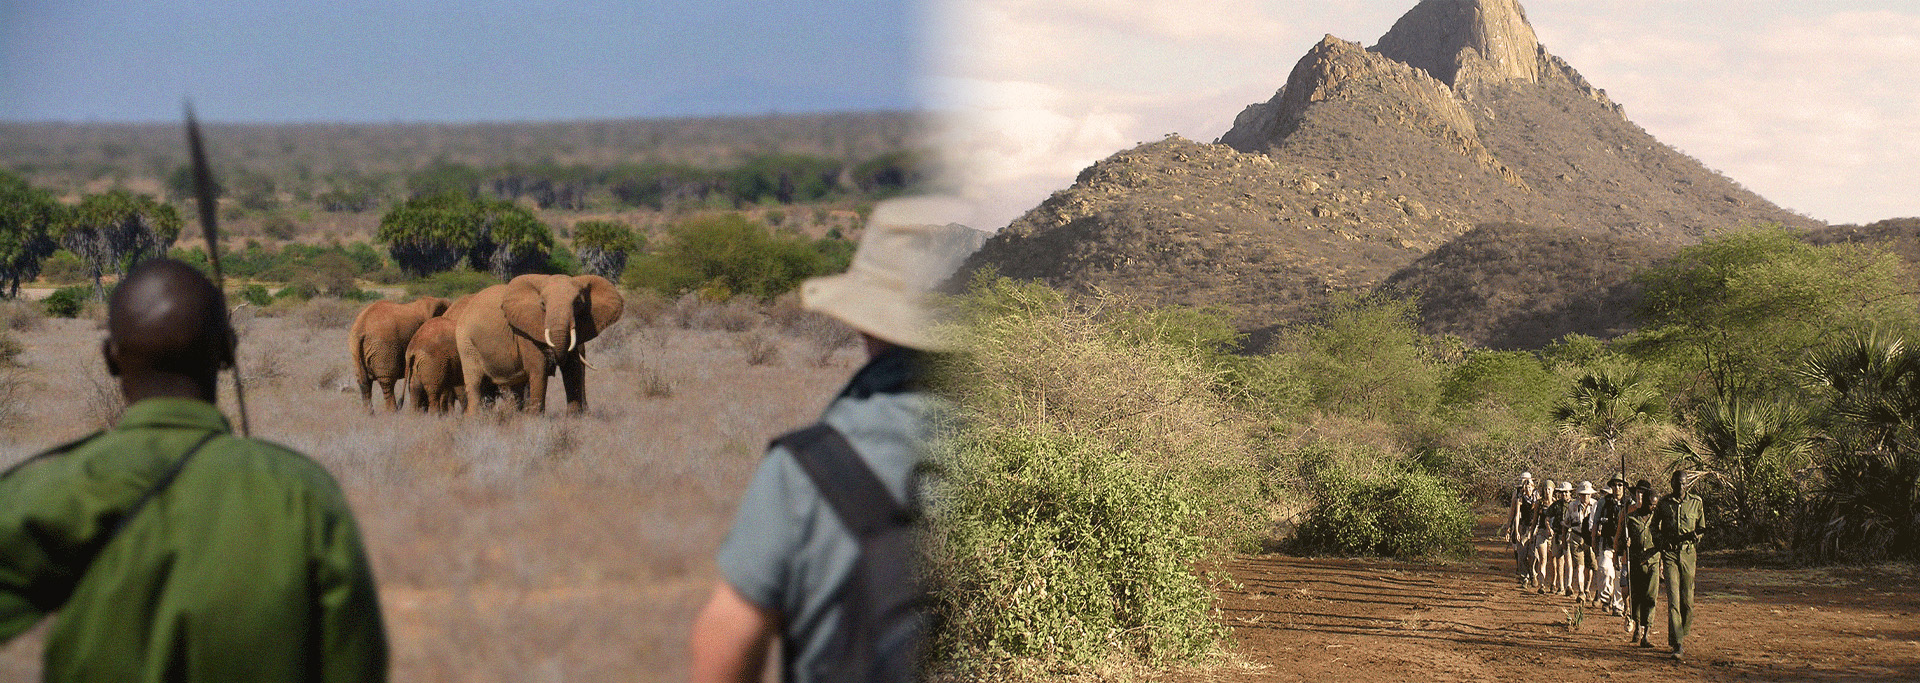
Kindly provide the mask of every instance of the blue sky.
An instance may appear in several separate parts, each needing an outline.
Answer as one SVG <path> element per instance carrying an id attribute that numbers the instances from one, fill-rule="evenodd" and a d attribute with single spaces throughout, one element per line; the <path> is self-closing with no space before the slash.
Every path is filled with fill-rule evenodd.
<path id="1" fill-rule="evenodd" d="M 801 4 L 751 0 L 577 0 L 564 3 L 507 2 L 503 0 L 264 2 L 237 0 L 0 0 L 0 121 L 169 121 L 178 117 L 183 97 L 191 96 L 203 119 L 248 122 L 522 121 L 911 109 L 920 105 L 921 20 L 914 0 L 812 0 Z"/>

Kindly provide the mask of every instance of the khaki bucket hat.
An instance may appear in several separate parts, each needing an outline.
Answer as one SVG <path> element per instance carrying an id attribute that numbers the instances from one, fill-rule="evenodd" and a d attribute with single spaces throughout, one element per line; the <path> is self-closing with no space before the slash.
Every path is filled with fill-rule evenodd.
<path id="1" fill-rule="evenodd" d="M 944 329 L 948 321 L 936 288 L 956 272 L 966 258 L 982 245 L 989 235 L 957 222 L 971 217 L 974 206 L 958 198 L 930 196 L 889 200 L 876 206 L 846 273 L 807 279 L 800 288 L 802 307 L 836 318 L 860 331 L 894 344 L 927 351 L 952 351 L 959 345 Z"/>

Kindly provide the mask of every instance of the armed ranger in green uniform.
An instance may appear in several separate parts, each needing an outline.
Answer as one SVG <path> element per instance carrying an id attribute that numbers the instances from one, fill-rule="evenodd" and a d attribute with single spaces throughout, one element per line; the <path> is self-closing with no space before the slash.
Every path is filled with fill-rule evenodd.
<path id="1" fill-rule="evenodd" d="M 1663 561 L 1668 601 L 1668 638 L 1674 659 L 1682 658 L 1682 642 L 1689 631 L 1691 623 L 1697 559 L 1697 543 L 1704 530 L 1703 501 L 1688 491 L 1691 480 L 1686 471 L 1675 471 L 1671 480 L 1671 493 L 1659 503 L 1654 516 L 1653 533 Z"/>
<path id="2" fill-rule="evenodd" d="M 8 641 L 58 611 L 46 641 L 42 676 L 48 681 L 380 681 L 386 677 L 387 651 L 375 588 L 354 519 L 336 482 L 318 464 L 284 447 L 235 435 L 213 403 L 218 369 L 231 363 L 232 333 L 220 291 L 190 266 L 162 258 L 139 265 L 119 286 L 112 299 L 104 355 L 130 406 L 115 428 L 29 459 L 0 476 L 0 641 Z"/>
<path id="3" fill-rule="evenodd" d="M 1653 533 L 1654 513 L 1657 497 L 1649 481 L 1642 479 L 1633 488 L 1635 501 L 1625 514 L 1621 528 L 1624 547 L 1628 550 L 1629 619 L 1633 629 L 1632 639 L 1641 647 L 1653 647 L 1648 639 L 1653 611 L 1656 605 L 1661 564 L 1661 555 Z"/>

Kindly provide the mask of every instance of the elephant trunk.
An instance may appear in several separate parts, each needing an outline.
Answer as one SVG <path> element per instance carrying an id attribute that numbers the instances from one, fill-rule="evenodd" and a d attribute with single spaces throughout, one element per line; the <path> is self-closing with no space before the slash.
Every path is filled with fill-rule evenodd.
<path id="1" fill-rule="evenodd" d="M 543 339 L 548 347 L 557 353 L 570 352 L 574 346 L 575 330 L 575 319 L 572 293 L 564 292 L 557 293 L 549 292 L 547 296 L 543 330 Z M 563 348 L 561 341 L 566 342 Z"/>

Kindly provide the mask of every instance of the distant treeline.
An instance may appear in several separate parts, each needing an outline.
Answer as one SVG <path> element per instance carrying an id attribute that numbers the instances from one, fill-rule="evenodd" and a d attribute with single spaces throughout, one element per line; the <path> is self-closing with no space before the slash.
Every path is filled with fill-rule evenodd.
<path id="1" fill-rule="evenodd" d="M 236 280 L 285 283 L 288 287 L 269 299 L 263 286 L 241 294 L 253 302 L 324 295 L 345 298 L 377 296 L 360 290 L 361 280 L 382 284 L 414 283 L 440 290 L 470 291 L 526 273 L 591 273 L 675 297 L 696 290 L 719 299 L 740 295 L 768 298 L 787 292 L 807 277 L 843 271 L 855 247 L 835 229 L 819 240 L 731 212 L 703 212 L 680 218 L 654 243 L 627 224 L 606 219 L 575 222 L 568 245 L 557 241 L 554 229 L 520 203 L 445 190 L 408 200 L 384 212 L 374 242 L 264 245 L 254 240 L 223 248 L 223 272 Z M 63 314 L 71 315 L 83 298 L 103 298 L 109 280 L 143 260 L 164 254 L 207 269 L 207 253 L 197 245 L 175 248 L 184 223 L 176 206 L 125 189 L 86 195 L 76 204 L 67 204 L 16 175 L 0 171 L 0 299 L 17 297 L 22 284 L 39 279 L 55 284 L 87 283 L 63 294 Z"/>
<path id="2" fill-rule="evenodd" d="M 624 165 L 601 169 L 583 165 L 517 164 L 483 168 L 440 161 L 405 178 L 406 195 L 415 198 L 449 193 L 510 200 L 530 199 L 541 209 L 583 210 L 595 206 L 664 209 L 679 206 L 738 208 L 755 205 L 809 203 L 837 199 L 877 200 L 897 195 L 926 179 L 921 161 L 913 152 L 898 151 L 857 162 L 843 162 L 828 158 L 799 154 L 757 155 L 734 167 L 710 169 L 680 163 Z M 350 178 L 315 198 L 328 211 L 364 211 L 378 202 L 378 184 Z"/>
<path id="3" fill-rule="evenodd" d="M 338 209 L 373 209 L 364 196 L 376 201 L 417 196 L 408 184 L 422 169 L 440 166 L 466 167 L 488 176 L 499 175 L 503 186 L 479 188 L 498 197 L 520 192 L 536 198 L 546 190 L 521 184 L 551 183 L 549 203 L 565 204 L 582 175 L 634 176 L 633 169 L 689 168 L 724 174 L 767 158 L 803 157 L 846 171 L 847 187 L 859 187 L 857 167 L 890 155 L 921 149 L 921 118 L 905 111 L 805 115 L 538 123 L 437 124 L 208 124 L 206 130 L 212 161 L 236 200 L 332 203 Z M 0 123 L 0 166 L 68 198 L 103 183 L 159 192 L 187 161 L 178 124 Z M 605 189 L 620 178 L 609 177 L 597 182 Z"/>

